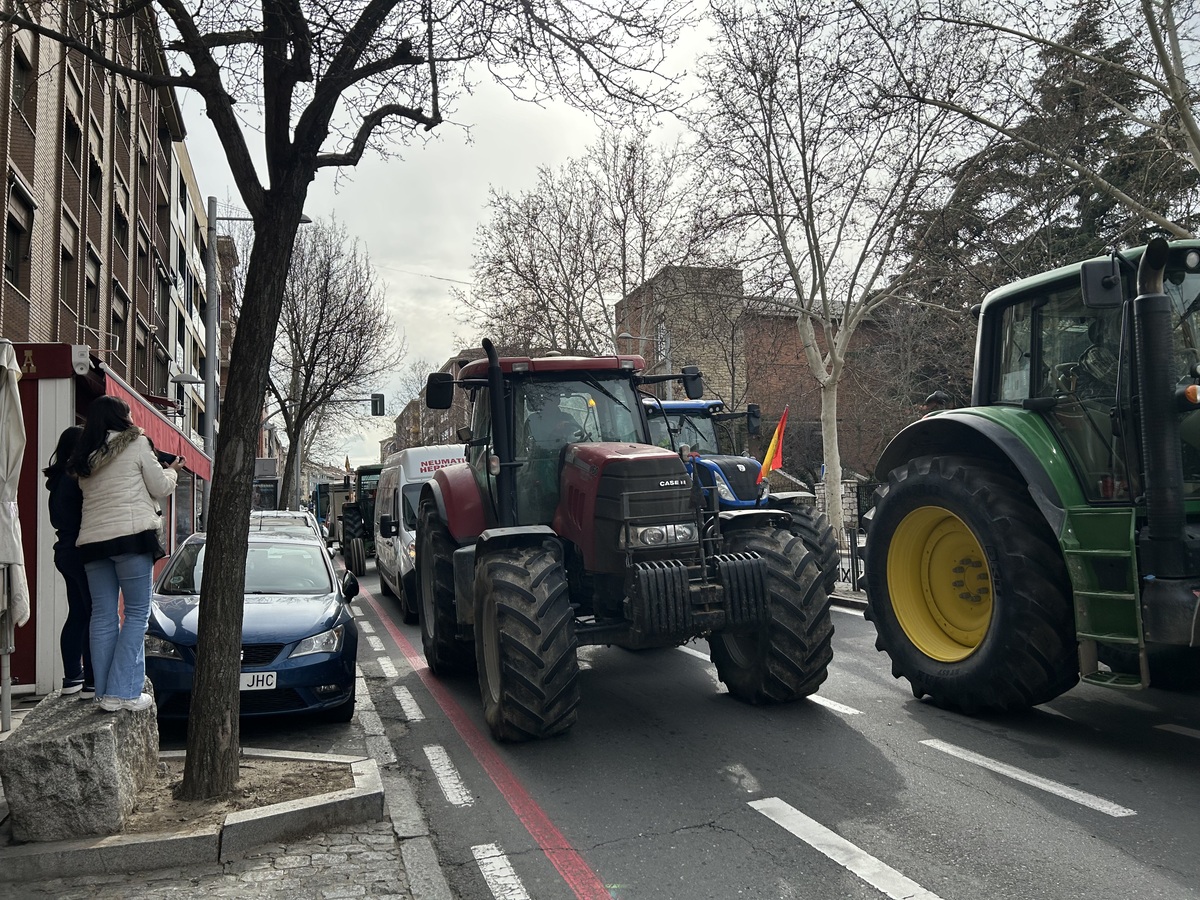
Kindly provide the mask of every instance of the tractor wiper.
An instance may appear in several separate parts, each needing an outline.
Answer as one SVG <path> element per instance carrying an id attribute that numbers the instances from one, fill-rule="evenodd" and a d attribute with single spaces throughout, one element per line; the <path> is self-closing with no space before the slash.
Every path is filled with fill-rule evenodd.
<path id="1" fill-rule="evenodd" d="M 603 386 L 599 380 L 589 373 L 583 372 L 580 376 L 580 380 L 599 391 L 605 396 L 618 404 L 628 412 L 630 408 L 618 397 Z"/>

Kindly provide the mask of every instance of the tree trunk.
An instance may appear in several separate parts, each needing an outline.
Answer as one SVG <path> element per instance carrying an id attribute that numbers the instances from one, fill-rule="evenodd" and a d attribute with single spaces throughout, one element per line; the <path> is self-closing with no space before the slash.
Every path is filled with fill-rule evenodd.
<path id="1" fill-rule="evenodd" d="M 238 778 L 240 658 L 246 558 L 257 432 L 294 237 L 306 196 L 308 180 L 286 183 L 264 205 L 265 211 L 256 229 L 230 363 L 227 393 L 223 405 L 210 499 L 210 519 L 199 610 L 197 659 L 189 718 L 185 768 L 179 799 L 194 800 L 222 796 L 233 790 Z"/>
<path id="2" fill-rule="evenodd" d="M 821 424 L 823 457 L 825 468 L 824 482 L 826 490 L 827 514 L 835 534 L 840 538 L 844 531 L 845 521 L 841 499 L 841 479 L 842 469 L 838 436 L 837 404 L 838 398 L 838 379 L 830 378 L 821 385 L 820 395 L 821 403 Z"/>
<path id="3" fill-rule="evenodd" d="M 289 437 L 289 444 L 285 460 L 285 465 L 280 488 L 279 505 L 280 509 L 292 509 L 296 504 L 296 484 L 295 479 L 299 476 L 297 462 L 297 441 Z"/>

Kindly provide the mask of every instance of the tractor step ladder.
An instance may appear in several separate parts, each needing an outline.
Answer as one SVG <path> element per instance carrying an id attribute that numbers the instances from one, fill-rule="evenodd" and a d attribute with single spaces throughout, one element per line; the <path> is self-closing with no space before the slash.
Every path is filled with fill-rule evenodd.
<path id="1" fill-rule="evenodd" d="M 1140 690 L 1150 683 L 1143 638 L 1135 552 L 1136 522 L 1133 509 L 1071 509 L 1063 548 L 1074 588 L 1073 597 L 1082 681 L 1087 683 L 1127 690 Z M 1138 651 L 1139 674 L 1102 671 L 1098 666 L 1098 643 L 1125 645 Z"/>

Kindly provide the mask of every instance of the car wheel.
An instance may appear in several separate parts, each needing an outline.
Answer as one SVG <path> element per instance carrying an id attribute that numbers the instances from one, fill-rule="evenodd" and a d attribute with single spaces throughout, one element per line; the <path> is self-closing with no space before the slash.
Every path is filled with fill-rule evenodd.
<path id="1" fill-rule="evenodd" d="M 324 716 L 327 721 L 335 723 L 347 723 L 351 721 L 355 710 L 356 700 L 356 691 L 353 687 L 349 699 L 341 704 L 325 711 Z"/>

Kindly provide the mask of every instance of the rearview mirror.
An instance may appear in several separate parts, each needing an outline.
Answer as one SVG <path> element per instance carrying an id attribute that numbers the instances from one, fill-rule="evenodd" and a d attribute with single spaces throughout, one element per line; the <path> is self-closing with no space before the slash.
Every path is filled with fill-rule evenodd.
<path id="1" fill-rule="evenodd" d="M 747 404 L 747 430 L 749 435 L 754 436 L 758 436 L 761 432 L 761 412 L 759 404 Z"/>
<path id="2" fill-rule="evenodd" d="M 348 602 L 354 597 L 358 595 L 360 587 L 357 578 L 353 573 L 346 571 L 343 575 L 341 582 L 341 586 L 342 594 L 341 598 L 343 602 Z"/>
<path id="3" fill-rule="evenodd" d="M 1118 308 L 1124 300 L 1123 281 L 1121 277 L 1119 262 L 1115 257 L 1104 260 L 1096 260 L 1083 263 L 1080 272 L 1082 296 L 1085 307 L 1092 309 Z"/>
<path id="4" fill-rule="evenodd" d="M 425 400 L 427 408 L 434 409 L 448 409 L 452 406 L 454 389 L 454 377 L 451 373 L 436 372 L 428 374 Z"/>
<path id="5" fill-rule="evenodd" d="M 686 397 L 691 400 L 697 400 L 702 398 L 704 391 L 704 387 L 701 373 L 697 366 L 685 366 L 681 369 L 683 377 L 682 379 Z"/>
<path id="6" fill-rule="evenodd" d="M 456 431 L 456 436 L 459 442 L 468 443 L 473 440 L 473 432 L 470 426 L 465 425 L 460 427 Z"/>

